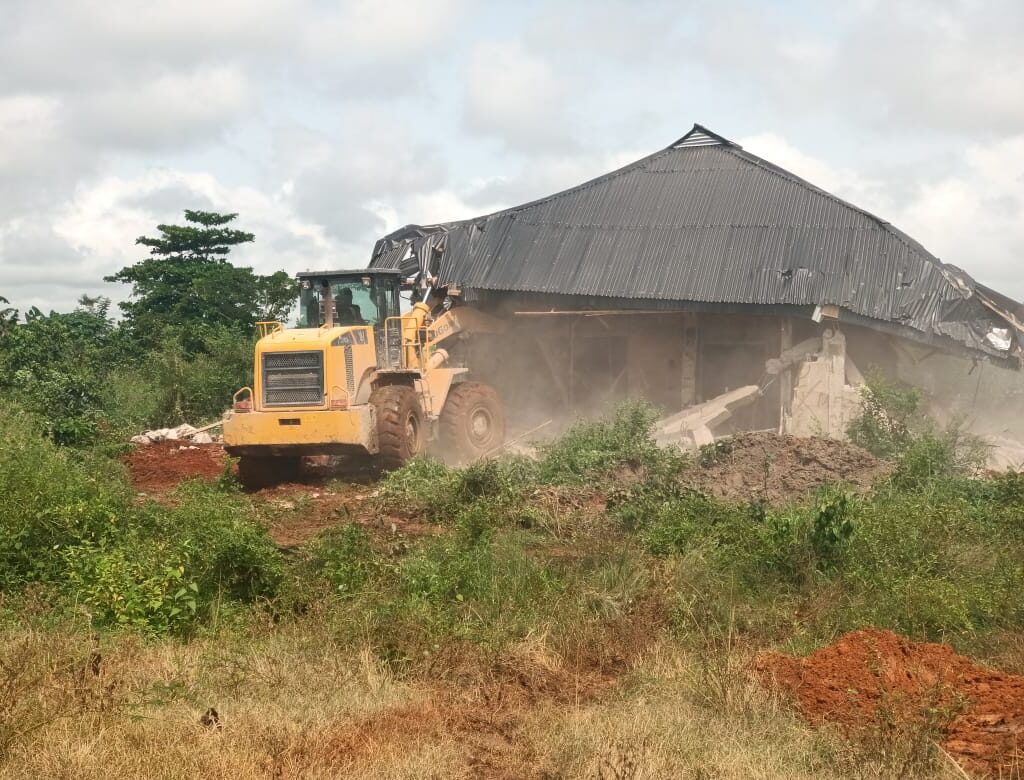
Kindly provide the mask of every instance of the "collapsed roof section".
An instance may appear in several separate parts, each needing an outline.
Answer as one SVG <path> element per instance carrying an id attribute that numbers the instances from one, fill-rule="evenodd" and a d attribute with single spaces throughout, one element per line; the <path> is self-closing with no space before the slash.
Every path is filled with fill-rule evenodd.
<path id="1" fill-rule="evenodd" d="M 370 265 L 426 275 L 439 287 L 458 287 L 468 299 L 487 290 L 597 299 L 603 308 L 698 308 L 706 310 L 785 308 L 798 315 L 815 316 L 838 307 L 838 318 L 946 348 L 1020 361 L 1021 305 L 978 284 L 960 268 L 942 263 L 917 242 L 887 222 L 836 197 L 697 124 L 691 131 L 667 148 L 610 173 L 551 196 L 474 219 L 429 226 L 409 225 L 377 241 Z"/>

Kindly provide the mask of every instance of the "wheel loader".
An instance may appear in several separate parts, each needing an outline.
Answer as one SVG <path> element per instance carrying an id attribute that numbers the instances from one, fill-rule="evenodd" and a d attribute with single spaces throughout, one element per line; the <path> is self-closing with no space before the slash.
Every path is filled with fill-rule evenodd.
<path id="1" fill-rule="evenodd" d="M 402 276 L 397 270 L 372 269 L 299 273 L 298 315 L 292 328 L 278 322 L 259 322 L 260 338 L 256 345 L 253 384 L 237 391 L 222 426 L 226 452 L 239 458 L 239 477 L 244 486 L 259 487 L 296 478 L 303 457 L 320 455 L 349 456 L 386 469 L 397 468 L 429 446 L 450 460 L 466 462 L 501 448 L 505 434 L 505 415 L 499 396 L 489 385 L 468 379 L 468 368 L 451 364 L 449 348 L 472 332 L 499 332 L 501 321 L 469 307 L 444 308 L 417 301 L 404 315 L 400 310 Z"/>

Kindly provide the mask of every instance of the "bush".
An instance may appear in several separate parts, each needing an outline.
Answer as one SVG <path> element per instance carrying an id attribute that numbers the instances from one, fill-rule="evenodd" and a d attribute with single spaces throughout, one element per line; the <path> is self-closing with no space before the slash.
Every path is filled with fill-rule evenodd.
<path id="1" fill-rule="evenodd" d="M 230 404 L 233 393 L 243 386 L 251 385 L 255 341 L 250 335 L 225 328 L 208 328 L 201 333 L 201 350 L 190 352 L 184 348 L 185 335 L 170 330 L 164 333 L 157 348 L 150 354 L 146 362 L 154 399 L 154 412 L 148 424 L 153 427 L 172 426 L 187 422 L 197 424 L 219 418 Z M 196 333 L 190 333 L 188 338 L 196 338 Z"/>
<path id="2" fill-rule="evenodd" d="M 636 469 L 657 467 L 667 462 L 681 461 L 677 453 L 659 448 L 655 443 L 651 434 L 653 425 L 658 416 L 656 409 L 646 402 L 628 402 L 618 406 L 608 418 L 576 422 L 562 437 L 542 447 L 542 458 L 539 465 L 539 479 L 546 484 L 578 484 L 595 475 L 610 471 L 618 466 Z"/>
<path id="3" fill-rule="evenodd" d="M 432 458 L 426 457 L 416 457 L 401 468 L 387 473 L 379 483 L 377 506 L 381 512 L 407 516 L 422 516 L 435 521 L 446 519 L 454 512 L 456 506 L 454 485 L 459 476 L 457 471 Z"/>
<path id="4" fill-rule="evenodd" d="M 879 457 L 889 458 L 902 452 L 911 444 L 913 429 L 923 421 L 919 411 L 922 397 L 918 389 L 888 379 L 880 372 L 870 371 L 861 390 L 862 400 L 862 413 L 848 425 L 847 434 L 851 441 Z"/>
<path id="5" fill-rule="evenodd" d="M 967 476 L 972 476 L 978 472 L 986 460 L 985 447 L 978 438 L 965 433 L 954 425 L 944 431 L 926 430 L 910 439 L 899 453 L 891 481 L 896 487 L 907 490 L 923 489 L 936 482 Z"/>
<path id="6" fill-rule="evenodd" d="M 82 298 L 75 312 L 46 314 L 34 308 L 26 314 L 25 322 L 5 329 L 0 335 L 0 387 L 7 395 L 36 415 L 45 434 L 59 444 L 79 446 L 92 444 L 103 430 L 106 416 L 102 398 L 107 378 L 114 369 L 130 362 L 130 349 L 122 332 L 107 315 L 110 300 Z"/>
<path id="7" fill-rule="evenodd" d="M 120 477 L 117 465 L 88 453 L 72 453 L 60 449 L 41 435 L 39 420 L 9 407 L 0 414 L 0 435 L 4 442 L 4 456 L 0 461 L 0 495 L 4 495 L 4 515 L 0 527 L 0 591 L 18 590 L 30 582 L 59 583 L 64 575 L 63 551 L 71 546 L 102 543 L 117 533 L 130 505 L 130 492 Z"/>
<path id="8" fill-rule="evenodd" d="M 378 570 L 379 564 L 377 560 L 368 535 L 362 527 L 353 523 L 328 531 L 318 542 L 312 552 L 313 568 L 331 584 L 335 593 L 349 598 L 359 593 L 373 574 Z"/>
<path id="9" fill-rule="evenodd" d="M 0 461 L 0 491 L 5 497 L 5 517 L 0 526 L 0 589 L 14 593 L 33 583 L 51 584 L 66 596 L 68 603 L 86 608 L 98 624 L 124 625 L 155 633 L 188 630 L 209 617 L 220 601 L 250 602 L 273 595 L 284 571 L 280 555 L 263 528 L 250 519 L 251 509 L 244 498 L 198 483 L 182 486 L 171 505 L 157 504 L 135 505 L 116 464 L 86 452 L 73 456 L 42 437 L 29 416 L 8 412 L 0 416 L 0 432 L 8 446 L 8 455 Z"/>

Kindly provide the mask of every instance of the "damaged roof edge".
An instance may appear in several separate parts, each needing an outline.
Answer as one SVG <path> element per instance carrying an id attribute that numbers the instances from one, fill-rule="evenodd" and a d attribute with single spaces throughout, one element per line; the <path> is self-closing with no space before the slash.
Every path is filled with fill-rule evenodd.
<path id="1" fill-rule="evenodd" d="M 370 264 L 428 276 L 440 286 L 455 285 L 471 296 L 473 291 L 642 301 L 654 294 L 665 304 L 693 302 L 792 306 L 835 305 L 867 327 L 890 331 L 947 349 L 957 343 L 973 354 L 1019 363 L 1024 332 L 1024 305 L 980 284 L 961 268 L 941 262 L 917 241 L 888 222 L 755 155 L 697 123 L 692 130 L 670 146 L 610 172 L 554 194 L 474 218 L 430 225 L 407 225 L 377 240 Z"/>

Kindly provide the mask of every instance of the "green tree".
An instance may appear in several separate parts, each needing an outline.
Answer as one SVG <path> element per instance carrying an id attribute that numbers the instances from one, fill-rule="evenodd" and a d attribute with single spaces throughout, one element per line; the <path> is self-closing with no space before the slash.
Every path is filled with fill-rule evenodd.
<path id="1" fill-rule="evenodd" d="M 100 433 L 102 392 L 110 370 L 126 357 L 118 329 L 108 317 L 109 299 L 81 297 L 77 310 L 69 313 L 51 312 L 48 316 L 34 306 L 26 313 L 25 322 L 12 327 L 0 336 L 0 387 L 7 395 L 39 416 L 47 435 L 60 444 L 88 444 Z"/>
<path id="2" fill-rule="evenodd" d="M 17 309 L 10 307 L 0 308 L 0 336 L 12 330 L 17 323 L 18 317 L 18 313 Z M 0 295 L 0 304 L 8 304 L 9 300 Z"/>
<path id="3" fill-rule="evenodd" d="M 233 247 L 254 241 L 254 234 L 229 227 L 238 215 L 190 210 L 185 210 L 185 225 L 158 225 L 159 237 L 140 236 L 136 243 L 150 248 L 150 256 L 107 277 L 105 281 L 132 284 L 131 299 L 121 304 L 126 325 L 138 341 L 149 346 L 165 339 L 169 330 L 177 334 L 184 348 L 190 353 L 205 352 L 206 333 L 225 327 L 249 334 L 257 320 L 284 317 L 291 307 L 296 291 L 294 281 L 283 271 L 266 276 L 255 274 L 251 268 L 234 266 L 227 260 Z"/>

